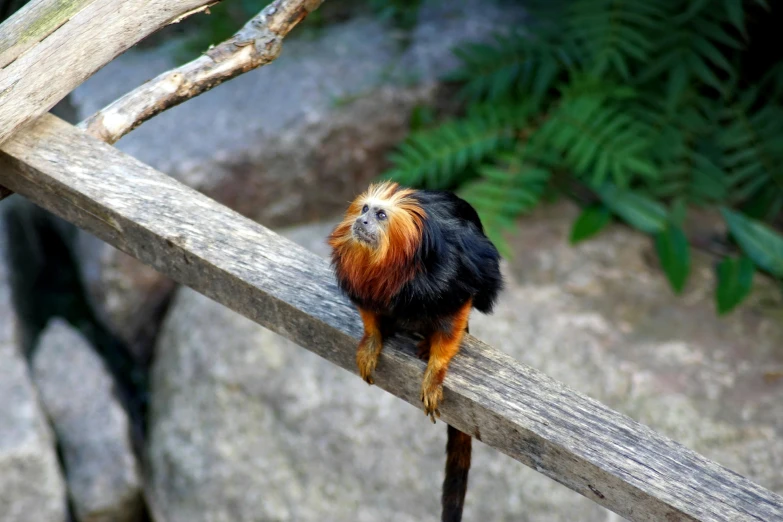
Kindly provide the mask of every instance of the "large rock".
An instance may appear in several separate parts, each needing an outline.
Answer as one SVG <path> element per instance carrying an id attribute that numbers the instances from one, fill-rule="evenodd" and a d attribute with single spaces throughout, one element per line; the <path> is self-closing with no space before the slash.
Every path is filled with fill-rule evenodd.
<path id="1" fill-rule="evenodd" d="M 149 457 L 156 503 L 163 519 L 175 522 L 278 520 L 287 521 L 352 520 L 361 521 L 410 521 L 435 520 L 439 511 L 439 492 L 444 465 L 445 425 L 432 425 L 419 411 L 342 370 L 190 290 L 181 289 L 159 342 L 154 374 Z M 477 443 L 465 520 L 523 520 L 526 513 L 541 521 L 606 521 L 605 511 L 508 458 Z"/>
<path id="2" fill-rule="evenodd" d="M 118 142 L 118 148 L 270 227 L 313 221 L 338 212 L 354 195 L 354 190 L 383 171 L 386 152 L 407 133 L 409 116 L 415 105 L 439 102 L 443 94 L 435 87 L 438 76 L 457 64 L 450 50 L 457 43 L 487 37 L 491 33 L 521 20 L 520 8 L 476 0 L 458 2 L 429 0 L 422 9 L 419 26 L 412 32 L 409 46 L 401 49 L 394 29 L 373 18 L 359 18 L 321 30 L 315 38 L 288 38 L 281 58 L 269 66 L 248 73 L 154 118 Z M 97 306 L 117 334 L 132 346 L 142 359 L 146 357 L 157 327 L 157 314 L 173 286 L 169 280 L 110 247 L 96 248 L 89 238 L 82 242 L 87 288 Z M 170 47 L 126 53 L 105 67 L 71 94 L 82 118 L 88 116 L 147 79 L 176 65 Z"/>
<path id="3" fill-rule="evenodd" d="M 153 486 L 161 512 L 172 522 L 272 520 L 435 520 L 443 465 L 444 425 L 432 426 L 417 410 L 190 290 L 179 290 L 161 336 L 153 376 L 150 453 Z M 470 331 L 496 347 L 776 491 L 783 492 L 783 381 L 774 379 L 783 369 L 783 327 L 761 309 L 764 291 L 733 315 L 717 319 L 712 307 L 709 260 L 696 253 L 693 279 L 684 297 L 673 296 L 660 272 L 650 262 L 650 240 L 617 225 L 591 241 L 571 248 L 566 241 L 574 209 L 558 205 L 522 222 L 520 234 L 511 240 L 517 255 L 503 267 L 509 280 L 494 316 L 473 315 Z M 600 521 L 620 519 L 586 499 L 481 444 L 476 443 L 465 520 L 564 521 Z M 323 255 L 328 252 L 323 240 L 331 225 L 325 223 L 285 232 L 288 236 Z"/>
<path id="4" fill-rule="evenodd" d="M 82 336 L 62 320 L 53 319 L 42 334 L 33 359 L 33 375 L 43 403 L 59 439 L 65 465 L 68 487 L 77 519 L 81 522 L 132 522 L 140 520 L 142 513 L 142 502 L 139 469 L 131 446 L 128 415 L 114 395 L 114 381 L 100 358 Z"/>
<path id="5" fill-rule="evenodd" d="M 0 216 L 0 522 L 65 522 L 67 515 L 65 485 L 59 468 L 53 436 L 38 402 L 37 396 L 20 349 L 20 324 L 12 306 L 6 261 L 7 249 L 5 224 Z"/>

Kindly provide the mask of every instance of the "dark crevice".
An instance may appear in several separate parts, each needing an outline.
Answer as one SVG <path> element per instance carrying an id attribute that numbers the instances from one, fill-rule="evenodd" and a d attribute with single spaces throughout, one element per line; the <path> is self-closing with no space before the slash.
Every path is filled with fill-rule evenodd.
<path id="1" fill-rule="evenodd" d="M 79 330 L 105 362 L 115 380 L 118 395 L 128 410 L 133 422 L 143 434 L 147 387 L 147 367 L 135 360 L 125 344 L 105 326 L 94 311 L 88 299 L 74 253 L 73 245 L 77 231 L 75 227 L 18 196 L 11 196 L 3 205 L 9 247 L 9 264 L 13 304 L 19 316 L 23 331 L 23 352 L 28 359 L 32 358 L 38 339 L 51 318 L 60 317 Z"/>
<path id="2" fill-rule="evenodd" d="M 36 206 L 18 195 L 14 195 L 0 203 L 0 219 L 5 219 L 8 249 L 8 261 L 13 305 L 16 310 L 22 330 L 22 350 L 28 361 L 32 358 L 41 334 L 50 320 L 56 317 L 64 319 L 82 334 L 103 360 L 114 379 L 116 395 L 129 414 L 134 450 L 141 462 L 146 429 L 146 418 L 148 387 L 148 366 L 135 359 L 126 345 L 103 324 L 89 302 L 75 253 L 74 246 L 78 231 L 73 225 Z M 146 506 L 139 522 L 150 521 Z M 60 454 L 61 467 L 65 468 Z"/>

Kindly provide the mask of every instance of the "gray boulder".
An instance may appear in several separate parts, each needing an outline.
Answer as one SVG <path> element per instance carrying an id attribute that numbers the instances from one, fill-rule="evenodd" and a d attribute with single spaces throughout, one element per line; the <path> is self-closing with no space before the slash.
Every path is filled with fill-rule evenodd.
<path id="1" fill-rule="evenodd" d="M 313 221 L 336 213 L 354 196 L 355 187 L 363 185 L 383 171 L 386 152 L 406 134 L 411 110 L 419 104 L 439 103 L 444 94 L 436 87 L 439 75 L 457 64 L 450 50 L 458 43 L 483 38 L 522 19 L 520 8 L 478 0 L 460 1 L 431 0 L 424 3 L 418 27 L 413 30 L 409 47 L 400 48 L 395 29 L 372 18 L 358 18 L 319 30 L 315 38 L 288 38 L 281 58 L 269 66 L 247 73 L 154 118 L 119 141 L 117 147 L 266 226 L 282 226 Z M 157 315 L 174 285 L 167 279 L 109 246 L 96 246 L 91 238 L 85 238 L 80 248 L 88 291 L 98 310 L 113 329 L 143 359 L 147 357 L 157 328 Z M 170 46 L 124 53 L 75 90 L 71 98 L 83 119 L 135 86 L 176 65 Z"/>
<path id="2" fill-rule="evenodd" d="M 180 289 L 160 339 L 154 371 L 149 456 L 155 502 L 164 519 L 174 522 L 279 520 L 284 521 L 352 520 L 361 521 L 417 521 L 437 519 L 444 461 L 445 424 L 432 425 L 418 409 L 406 404 L 187 288 Z M 466 520 L 530 520 L 606 521 L 605 510 L 504 456 L 477 443 L 466 510 Z"/>
<path id="3" fill-rule="evenodd" d="M 418 410 L 188 289 L 180 289 L 165 323 L 154 367 L 149 455 L 154 493 L 162 514 L 170 521 L 321 520 L 437 520 L 445 441 L 444 424 L 432 426 Z M 673 296 L 659 270 L 651 262 L 649 239 L 616 225 L 591 241 L 570 248 L 566 240 L 575 209 L 562 206 L 544 208 L 520 224 L 520 233 L 511 240 L 516 256 L 503 267 L 509 283 L 493 316 L 472 315 L 471 333 L 526 363 L 640 421 L 777 492 L 783 492 L 779 470 L 783 459 L 783 381 L 774 379 L 782 370 L 779 348 L 783 343 L 783 327 L 763 311 L 764 289 L 735 314 L 718 319 L 712 308 L 709 260 L 696 252 L 693 279 L 684 297 Z M 477 442 L 465 511 L 465 520 L 552 521 L 601 521 L 621 519 L 586 499 L 513 460 Z M 322 255 L 329 252 L 323 242 L 331 223 L 288 230 L 285 234 Z"/>
<path id="4" fill-rule="evenodd" d="M 113 380 L 100 358 L 81 335 L 63 320 L 51 320 L 41 337 L 33 359 L 33 375 L 43 403 L 59 439 L 65 466 L 68 488 L 77 519 L 81 522 L 132 522 L 140 520 L 142 504 L 139 468 L 131 446 L 128 415 L 113 394 Z"/>
<path id="5" fill-rule="evenodd" d="M 21 355 L 19 320 L 13 309 L 6 260 L 7 250 L 5 225 L 0 217 L 0 522 L 65 522 L 67 515 L 65 485 L 59 468 L 53 436 L 42 411 L 24 359 Z"/>

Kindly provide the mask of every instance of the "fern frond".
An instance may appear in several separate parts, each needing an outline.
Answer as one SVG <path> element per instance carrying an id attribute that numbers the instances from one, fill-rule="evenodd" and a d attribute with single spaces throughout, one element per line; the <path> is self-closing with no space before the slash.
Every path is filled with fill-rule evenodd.
<path id="1" fill-rule="evenodd" d="M 747 33 L 745 25 L 745 9 L 744 0 L 723 0 L 723 7 L 726 13 L 728 19 L 738 30 L 743 36 L 743 37 L 747 39 Z"/>
<path id="2" fill-rule="evenodd" d="M 650 152 L 656 164 L 660 165 L 660 178 L 653 183 L 648 183 L 644 185 L 650 194 L 662 199 L 681 198 L 689 203 L 700 205 L 725 201 L 728 187 L 726 174 L 722 167 L 723 150 L 717 142 L 716 131 L 720 126 L 721 102 L 707 99 L 697 99 L 683 107 L 678 112 L 670 113 L 660 108 L 660 103 L 646 102 L 644 108 L 632 107 L 633 111 L 642 119 L 650 122 L 656 130 Z"/>
<path id="3" fill-rule="evenodd" d="M 382 176 L 409 186 L 422 186 L 428 188 L 448 188 L 463 179 L 466 169 L 476 165 L 489 156 L 509 147 L 514 141 L 514 132 L 523 127 L 527 123 L 530 111 L 527 105 L 520 103 L 503 103 L 499 104 L 473 106 L 464 119 L 449 121 L 437 127 L 412 133 L 389 157 L 393 167 Z"/>
<path id="4" fill-rule="evenodd" d="M 734 81 L 736 72 L 727 53 L 726 48 L 742 49 L 742 44 L 727 29 L 724 18 L 705 8 L 709 2 L 692 2 L 689 10 L 684 13 L 671 12 L 668 18 L 669 27 L 655 39 L 649 62 L 642 68 L 637 79 L 638 84 L 652 83 L 656 85 L 663 79 L 666 86 L 666 108 L 668 112 L 673 112 L 683 104 L 686 94 L 702 85 L 706 85 L 721 93 L 727 92 L 726 85 Z"/>
<path id="5" fill-rule="evenodd" d="M 596 91 L 592 86 L 587 90 L 579 89 L 579 81 L 575 80 L 571 89 L 563 93 L 563 97 L 544 124 L 531 136 L 530 140 L 537 150 L 551 149 L 560 154 L 564 164 L 577 176 L 593 185 L 600 185 L 610 178 L 619 186 L 627 186 L 637 178 L 656 179 L 658 175 L 657 165 L 649 158 L 653 135 L 651 127 L 647 123 L 636 118 L 627 110 L 627 99 L 611 96 L 615 90 L 610 84 Z"/>
<path id="6" fill-rule="evenodd" d="M 731 188 L 730 201 L 736 203 L 755 198 L 763 193 L 773 193 L 783 200 L 783 108 L 773 105 L 765 105 L 758 109 L 753 109 L 749 99 L 733 104 L 726 109 L 727 123 L 720 133 L 720 143 L 725 151 L 724 168 L 729 172 L 728 179 Z"/>
<path id="7" fill-rule="evenodd" d="M 540 35 L 525 34 L 521 31 L 514 31 L 508 34 L 497 34 L 491 43 L 475 43 L 465 44 L 455 49 L 454 53 L 461 60 L 461 66 L 446 77 L 446 79 L 464 83 L 461 92 L 462 98 L 471 101 L 494 100 L 520 95 L 532 96 L 540 102 L 552 88 L 554 83 L 563 71 L 578 60 L 576 49 L 570 41 L 566 40 L 549 41 Z"/>
<path id="8" fill-rule="evenodd" d="M 783 102 L 783 61 L 780 61 L 772 66 L 763 77 L 759 83 L 759 89 L 769 93 L 769 98 L 779 103 Z"/>
<path id="9" fill-rule="evenodd" d="M 653 2 L 642 0 L 573 0 L 567 14 L 567 30 L 587 51 L 591 65 L 590 71 L 598 77 L 614 72 L 626 81 L 631 81 L 636 64 L 646 63 L 653 48 L 652 37 L 664 31 L 667 23 L 665 19 L 666 12 Z"/>
<path id="10" fill-rule="evenodd" d="M 533 208 L 540 200 L 552 175 L 549 170 L 526 161 L 524 147 L 519 147 L 514 153 L 502 155 L 496 163 L 482 165 L 479 169 L 480 178 L 465 185 L 460 191 L 460 195 L 474 206 L 479 214 L 488 236 L 496 244 L 503 254 L 509 254 L 502 232 L 512 229 L 517 217 Z"/>

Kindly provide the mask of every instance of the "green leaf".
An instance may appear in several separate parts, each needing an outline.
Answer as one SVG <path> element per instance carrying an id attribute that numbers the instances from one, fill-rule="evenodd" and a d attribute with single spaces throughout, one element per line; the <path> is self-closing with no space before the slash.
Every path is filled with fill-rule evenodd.
<path id="1" fill-rule="evenodd" d="M 743 256 L 739 258 L 726 258 L 718 265 L 717 269 L 718 285 L 716 291 L 716 303 L 718 314 L 724 314 L 735 308 L 741 301 L 745 299 L 751 290 L 754 272 L 755 271 L 753 263 L 748 257 Z"/>
<path id="2" fill-rule="evenodd" d="M 742 214 L 723 207 L 721 211 L 728 225 L 729 230 L 734 238 L 747 255 L 751 258 L 756 265 L 777 277 L 783 277 L 783 236 L 761 222 L 750 218 Z"/>
<path id="3" fill-rule="evenodd" d="M 411 111 L 410 122 L 409 126 L 411 131 L 421 130 L 432 124 L 435 120 L 435 116 L 433 108 L 427 105 L 420 105 L 415 106 Z"/>
<path id="4" fill-rule="evenodd" d="M 662 204 L 637 192 L 629 190 L 623 190 L 611 185 L 605 185 L 596 190 L 605 205 L 614 213 L 622 218 L 632 226 L 644 232 L 652 234 L 658 233 L 664 230 L 667 224 L 667 210 Z"/>
<path id="5" fill-rule="evenodd" d="M 662 231 L 657 234 L 655 240 L 656 249 L 662 266 L 671 285 L 676 294 L 681 294 L 690 271 L 690 255 L 688 241 L 682 229 L 678 226 L 670 224 Z"/>
<path id="6" fill-rule="evenodd" d="M 701 11 L 709 5 L 710 0 L 694 0 L 689 3 L 689 8 L 683 13 L 678 15 L 674 20 L 675 24 L 680 24 L 685 22 L 697 15 Z"/>
<path id="7" fill-rule="evenodd" d="M 744 9 L 742 0 L 724 0 L 724 5 L 731 23 L 746 37 L 747 37 L 744 20 Z"/>
<path id="8" fill-rule="evenodd" d="M 670 212 L 670 222 L 675 225 L 682 226 L 685 220 L 687 212 L 687 205 L 686 201 L 684 197 L 678 197 L 672 204 Z"/>
<path id="9" fill-rule="evenodd" d="M 571 244 L 575 244 L 579 242 L 595 235 L 603 229 L 609 222 L 611 217 L 608 209 L 606 206 L 598 204 L 585 208 L 575 221 L 571 230 L 570 239 Z"/>

